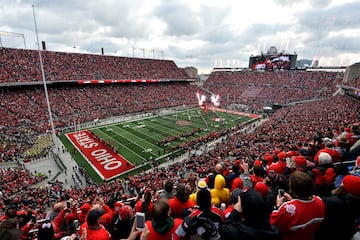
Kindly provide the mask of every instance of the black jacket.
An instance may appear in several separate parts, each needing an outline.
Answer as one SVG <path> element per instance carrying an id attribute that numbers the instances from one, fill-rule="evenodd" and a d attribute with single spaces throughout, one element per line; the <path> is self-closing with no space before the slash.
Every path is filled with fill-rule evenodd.
<path id="1" fill-rule="evenodd" d="M 326 207 L 326 212 L 324 220 L 321 225 L 320 229 L 315 234 L 314 240 L 324 240 L 335 239 L 350 240 L 353 235 L 357 225 L 356 220 L 360 218 L 360 198 L 349 194 L 344 195 L 327 197 L 322 198 L 323 201 Z"/>
<path id="2" fill-rule="evenodd" d="M 229 216 L 221 226 L 220 225 L 219 231 L 221 239 L 232 240 L 240 240 L 238 239 L 245 240 L 281 240 L 282 236 L 278 229 L 274 226 L 269 224 L 269 223 L 264 226 L 260 226 L 256 228 L 247 225 L 241 220 L 241 216 L 239 212 L 234 209 Z"/>

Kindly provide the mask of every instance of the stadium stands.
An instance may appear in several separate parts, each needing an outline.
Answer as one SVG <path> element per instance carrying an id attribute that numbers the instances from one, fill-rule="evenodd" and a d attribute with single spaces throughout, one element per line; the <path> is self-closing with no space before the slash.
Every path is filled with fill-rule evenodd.
<path id="1" fill-rule="evenodd" d="M 244 104 L 249 106 L 251 111 L 260 111 L 262 107 L 274 104 L 286 104 L 291 102 L 331 96 L 336 90 L 336 85 L 340 83 L 343 79 L 343 73 L 337 72 L 318 72 L 296 71 L 261 72 L 235 71 L 237 72 L 224 72 L 218 71 L 212 73 L 204 84 L 204 87 L 215 93 L 223 97 L 223 103 L 229 105 L 235 102 Z"/>
<path id="2" fill-rule="evenodd" d="M 246 182 L 245 175 L 255 184 L 255 164 L 264 172 L 261 178 L 269 189 L 267 201 L 269 212 L 281 210 L 281 206 L 277 204 L 277 188 L 281 187 L 288 191 L 287 179 L 297 168 L 294 158 L 302 153 L 309 163 L 305 171 L 313 177 L 316 188 L 315 194 L 323 198 L 329 197 L 323 190 L 330 186 L 331 190 L 342 189 L 344 194 L 359 194 L 356 187 L 360 181 L 352 180 L 350 187 L 336 184 L 337 179 L 346 175 L 358 174 L 339 167 L 332 162 L 326 166 L 314 163 L 314 158 L 317 152 L 328 147 L 339 153 L 342 162 L 355 160 L 359 154 L 357 147 L 353 148 L 360 137 L 359 127 L 360 107 L 358 99 L 345 95 L 330 96 L 336 91 L 336 85 L 342 82 L 343 74 L 335 72 L 278 71 L 261 73 L 255 72 L 213 72 L 204 84 L 205 88 L 222 97 L 222 104 L 229 105 L 233 102 L 238 102 L 248 105 L 252 111 L 259 111 L 264 106 L 271 103 L 287 104 L 302 100 L 313 100 L 278 109 L 267 120 L 256 128 L 250 127 L 245 131 L 241 131 L 241 125 L 224 134 L 220 133 L 212 133 L 203 138 L 195 139 L 195 143 L 202 146 L 202 154 L 191 154 L 193 142 L 184 147 L 191 153 L 182 161 L 171 161 L 164 165 L 156 165 L 150 170 L 137 175 L 98 184 L 93 183 L 81 167 L 73 168 L 72 178 L 79 182 L 84 177 L 86 181 L 85 188 L 65 188 L 57 181 L 51 182 L 45 186 L 38 187 L 39 182 L 47 176 L 42 175 L 34 176 L 20 167 L 1 169 L 0 174 L 1 180 L 0 205 L 5 206 L 0 209 L 0 216 L 3 220 L 8 217 L 8 208 L 15 203 L 19 210 L 26 212 L 28 222 L 34 214 L 37 220 L 59 214 L 66 201 L 72 201 L 75 212 L 87 202 L 91 205 L 100 204 L 107 212 L 107 217 L 125 213 L 118 209 L 125 204 L 130 204 L 133 210 L 138 198 L 150 191 L 155 202 L 158 194 L 163 188 L 164 182 L 170 178 L 176 185 L 181 183 L 188 184 L 195 179 L 200 182 L 200 178 L 208 179 L 219 162 L 222 167 L 221 174 L 227 179 L 231 168 L 237 166 L 241 173 L 241 181 Z M 146 112 L 158 109 L 186 105 L 195 105 L 197 100 L 194 94 L 199 88 L 180 81 L 188 78 L 172 61 L 124 58 L 105 56 L 50 52 L 44 52 L 45 71 L 49 80 L 55 82 L 85 79 L 123 79 L 151 78 L 180 80 L 166 83 L 89 85 L 59 84 L 49 86 L 49 95 L 56 128 L 66 127 L 78 121 L 85 122 L 131 113 Z M 42 88 L 38 86 L 26 86 L 8 87 L 4 85 L 0 94 L 1 101 L 0 110 L 1 117 L 0 148 L 1 161 L 16 161 L 26 156 L 25 151 L 34 145 L 39 135 L 49 129 L 46 104 Z M 1 64 L 0 83 L 20 83 L 42 81 L 38 68 L 37 51 L 1 48 Z M 108 227 L 109 233 L 113 232 L 111 218 L 109 223 L 104 217 L 101 222 Z M 35 158 L 37 150 L 41 155 L 41 148 L 34 147 L 27 156 Z M 49 140 L 46 135 L 39 142 L 46 147 Z M 275 163 L 285 165 L 285 172 L 280 172 Z M 202 145 L 220 137 L 219 141 L 215 141 L 211 147 Z M 43 227 L 42 222 L 34 225 L 33 230 Z M 70 232 L 65 229 L 66 234 L 78 234 L 78 231 Z M 27 236 L 34 240 L 36 234 L 32 233 Z M 359 206 L 359 199 L 355 198 L 355 205 Z M 350 211 L 357 212 L 351 204 Z M 198 213 L 193 209 L 188 210 L 193 214 Z M 200 184 L 197 188 L 205 188 Z M 354 220 L 360 216 L 355 214 Z M 218 231 L 214 226 L 211 230 Z"/>
<path id="3" fill-rule="evenodd" d="M 183 80 L 189 78 L 183 69 L 177 67 L 173 61 L 167 60 L 162 60 L 109 56 L 86 54 L 67 53 L 59 52 L 43 51 L 42 53 L 45 76 L 47 81 L 69 81 L 101 79 L 172 79 Z M 0 48 L 0 63 L 1 67 L 0 74 L 0 82 L 5 83 L 34 82 L 42 80 L 38 51 L 32 50 L 5 48 Z"/>

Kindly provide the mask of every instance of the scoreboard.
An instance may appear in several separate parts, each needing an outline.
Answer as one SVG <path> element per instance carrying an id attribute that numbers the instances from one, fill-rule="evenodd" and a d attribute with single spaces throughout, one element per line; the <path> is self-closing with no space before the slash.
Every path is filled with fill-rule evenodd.
<path id="1" fill-rule="evenodd" d="M 291 54 L 282 52 L 278 53 L 276 48 L 273 46 L 265 53 L 263 53 L 259 55 L 254 56 L 250 56 L 249 61 L 249 68 L 253 70 L 260 70 L 271 71 L 281 69 L 287 70 L 292 69 L 296 67 L 297 54 Z"/>

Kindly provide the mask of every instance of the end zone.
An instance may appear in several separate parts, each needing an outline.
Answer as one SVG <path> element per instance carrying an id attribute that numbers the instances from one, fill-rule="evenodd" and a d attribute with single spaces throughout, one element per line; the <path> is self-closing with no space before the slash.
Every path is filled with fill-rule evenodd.
<path id="1" fill-rule="evenodd" d="M 123 173 L 135 167 L 123 157 L 114 151 L 103 143 L 97 138 L 93 136 L 91 132 L 87 130 L 83 130 L 77 132 L 67 133 L 66 136 L 73 144 L 76 148 L 89 163 L 90 165 L 104 181 L 110 180 L 119 176 Z"/>

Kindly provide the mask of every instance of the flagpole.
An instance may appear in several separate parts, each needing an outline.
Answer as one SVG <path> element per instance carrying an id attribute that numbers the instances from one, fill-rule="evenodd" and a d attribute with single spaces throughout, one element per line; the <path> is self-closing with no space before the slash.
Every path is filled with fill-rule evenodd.
<path id="1" fill-rule="evenodd" d="M 52 136 L 55 146 L 57 145 L 56 142 L 56 138 L 53 120 L 52 115 L 51 107 L 50 104 L 49 99 L 46 82 L 43 64 L 39 41 L 38 32 L 36 21 L 35 12 L 35 5 L 32 5 L 33 9 L 33 13 L 35 29 L 37 41 L 39 57 L 40 64 L 42 77 L 45 93 L 46 100 L 49 116 L 50 123 L 52 132 Z"/>

